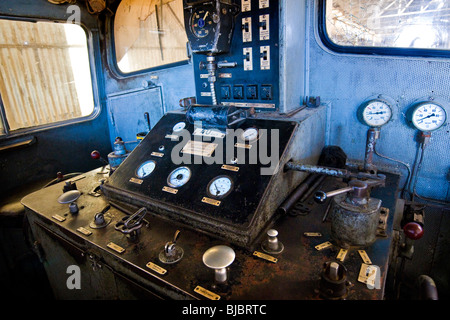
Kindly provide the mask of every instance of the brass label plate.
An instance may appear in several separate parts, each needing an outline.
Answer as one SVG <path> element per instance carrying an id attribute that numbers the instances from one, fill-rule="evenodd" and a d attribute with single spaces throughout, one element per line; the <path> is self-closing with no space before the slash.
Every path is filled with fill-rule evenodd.
<path id="1" fill-rule="evenodd" d="M 163 275 L 167 273 L 167 270 L 151 262 L 148 262 L 145 266 L 152 270 L 156 272 L 161 275 Z"/>
<path id="2" fill-rule="evenodd" d="M 207 197 L 203 197 L 202 200 L 203 203 L 205 203 L 216 206 L 220 206 L 221 202 L 221 201 L 213 199 Z"/>
<path id="3" fill-rule="evenodd" d="M 179 140 L 179 136 L 177 135 L 172 134 L 168 134 L 164 137 L 173 141 L 177 141 Z"/>
<path id="4" fill-rule="evenodd" d="M 143 182 L 143 180 L 132 177 L 133 178 L 130 178 L 129 182 L 130 182 L 141 185 Z"/>
<path id="5" fill-rule="evenodd" d="M 126 250 L 125 249 L 121 247 L 114 243 L 111 242 L 107 244 L 107 247 L 121 254 L 122 253 Z"/>
<path id="6" fill-rule="evenodd" d="M 245 144 L 241 143 L 237 143 L 236 142 L 235 147 L 240 148 L 251 149 L 252 147 L 252 145 Z"/>
<path id="7" fill-rule="evenodd" d="M 228 165 L 222 165 L 221 169 L 230 171 L 237 172 L 239 171 L 239 167 Z"/>
<path id="8" fill-rule="evenodd" d="M 321 233 L 317 232 L 304 232 L 303 236 L 304 235 L 306 237 L 321 237 L 322 235 Z"/>
<path id="9" fill-rule="evenodd" d="M 183 148 L 181 151 L 183 153 L 201 156 L 204 157 L 211 157 L 212 153 L 214 152 L 218 145 L 219 144 L 213 143 L 207 143 L 199 141 L 196 141 L 190 140 Z"/>
<path id="10" fill-rule="evenodd" d="M 269 255 L 258 251 L 254 251 L 253 255 L 257 257 L 273 263 L 277 263 L 278 259 L 273 257 Z"/>
<path id="11" fill-rule="evenodd" d="M 79 232 L 87 236 L 91 235 L 92 233 L 91 231 L 83 227 L 79 227 L 78 229 L 75 229 Z"/>
<path id="12" fill-rule="evenodd" d="M 195 292 L 211 300 L 219 300 L 220 298 L 220 296 L 200 286 L 198 286 L 194 289 L 194 293 Z"/>
<path id="13" fill-rule="evenodd" d="M 209 137 L 218 138 L 225 138 L 225 133 L 223 133 L 215 129 L 208 129 L 200 128 L 196 128 L 193 133 L 193 135 Z"/>
<path id="14" fill-rule="evenodd" d="M 169 192 L 167 193 L 177 194 L 178 190 L 179 189 L 175 189 L 167 186 L 164 186 L 162 189 L 162 191 Z"/>
<path id="15" fill-rule="evenodd" d="M 66 220 L 65 218 L 59 215 L 56 214 L 52 216 L 52 218 L 60 222 L 62 222 Z"/>
<path id="16" fill-rule="evenodd" d="M 369 257 L 365 251 L 363 250 L 358 250 L 358 252 L 360 255 L 365 264 L 370 264 L 368 265 L 372 264 L 372 263 Z"/>
<path id="17" fill-rule="evenodd" d="M 328 248 L 332 246 L 332 243 L 328 241 L 326 242 L 315 246 L 315 249 L 320 251 L 321 250 Z"/>
<path id="18" fill-rule="evenodd" d="M 358 281 L 366 284 L 372 287 L 375 287 L 375 283 L 377 280 L 377 273 L 379 272 L 379 268 L 378 266 L 370 265 L 362 263 L 360 271 L 358 277 Z"/>
<path id="19" fill-rule="evenodd" d="M 341 248 L 337 255 L 336 259 L 342 262 L 344 261 L 346 256 L 348 252 L 348 250 L 346 249 Z"/>
<path id="20" fill-rule="evenodd" d="M 159 157 L 161 158 L 165 155 L 163 153 L 157 152 L 153 152 L 152 151 L 151 156 Z"/>

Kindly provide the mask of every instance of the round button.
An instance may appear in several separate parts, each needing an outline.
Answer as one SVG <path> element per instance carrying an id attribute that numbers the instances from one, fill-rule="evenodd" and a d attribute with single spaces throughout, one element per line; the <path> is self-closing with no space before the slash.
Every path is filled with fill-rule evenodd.
<path id="1" fill-rule="evenodd" d="M 419 224 L 415 222 L 408 222 L 403 228 L 406 237 L 407 237 L 413 240 L 417 240 L 421 238 L 423 236 L 424 232 L 423 227 Z"/>

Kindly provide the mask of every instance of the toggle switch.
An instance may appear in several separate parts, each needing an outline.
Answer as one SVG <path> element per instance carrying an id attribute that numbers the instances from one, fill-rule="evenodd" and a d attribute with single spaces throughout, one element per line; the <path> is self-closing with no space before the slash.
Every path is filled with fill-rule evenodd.
<path id="1" fill-rule="evenodd" d="M 175 233 L 173 240 L 166 243 L 163 250 L 159 253 L 159 260 L 163 263 L 168 264 L 172 264 L 177 262 L 181 260 L 184 254 L 184 250 L 176 244 L 177 241 L 179 237 L 180 232 L 178 229 Z"/>
<path id="2" fill-rule="evenodd" d="M 206 251 L 203 255 L 203 263 L 209 268 L 214 269 L 215 273 L 215 281 L 218 283 L 225 283 L 228 277 L 226 268 L 232 264 L 235 258 L 235 253 L 233 249 L 227 246 L 223 245 L 219 245 L 211 248 Z"/>
<path id="3" fill-rule="evenodd" d="M 284 245 L 279 241 L 277 237 L 278 235 L 278 231 L 274 229 L 269 229 L 267 232 L 267 238 L 261 245 L 262 250 L 270 254 L 277 254 L 281 253 L 284 249 Z"/>

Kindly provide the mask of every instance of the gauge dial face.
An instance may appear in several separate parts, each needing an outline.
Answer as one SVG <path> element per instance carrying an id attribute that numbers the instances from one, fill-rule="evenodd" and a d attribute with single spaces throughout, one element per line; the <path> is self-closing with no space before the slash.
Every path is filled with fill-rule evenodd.
<path id="1" fill-rule="evenodd" d="M 148 176 L 149 175 L 153 172 L 156 166 L 156 162 L 152 160 L 150 160 L 141 164 L 136 171 L 136 176 L 141 179 Z"/>
<path id="2" fill-rule="evenodd" d="M 227 176 L 219 176 L 210 181 L 207 187 L 207 192 L 209 196 L 217 198 L 222 198 L 228 195 L 233 189 L 233 182 L 231 178 Z"/>
<path id="3" fill-rule="evenodd" d="M 184 122 L 178 122 L 178 123 L 174 125 L 172 130 L 174 131 L 172 132 L 178 132 L 182 130 L 186 127 L 186 123 Z"/>
<path id="4" fill-rule="evenodd" d="M 209 34 L 211 26 L 213 25 L 213 13 L 203 8 L 199 9 L 197 9 L 193 14 L 191 18 L 191 28 L 192 32 L 197 38 L 201 38 L 205 37 Z"/>
<path id="5" fill-rule="evenodd" d="M 191 176 L 191 170 L 187 167 L 179 167 L 172 171 L 169 175 L 167 179 L 167 181 L 168 185 L 174 188 L 177 188 L 182 186 L 186 184 L 189 180 Z"/>
<path id="6" fill-rule="evenodd" d="M 445 109 L 441 106 L 435 103 L 429 102 L 425 102 L 418 105 L 415 109 L 412 114 L 412 122 L 414 126 L 418 129 L 422 131 L 432 131 L 438 129 L 445 124 L 446 120 L 446 113 Z"/>
<path id="7" fill-rule="evenodd" d="M 248 128 L 242 133 L 241 138 L 241 139 L 247 142 L 251 142 L 257 140 L 259 132 L 258 129 L 254 128 Z"/>
<path id="8" fill-rule="evenodd" d="M 390 106 L 386 102 L 379 100 L 372 100 L 367 103 L 363 110 L 362 114 L 364 122 L 368 125 L 372 127 L 379 127 L 387 123 L 391 119 L 392 115 L 392 110 Z"/>

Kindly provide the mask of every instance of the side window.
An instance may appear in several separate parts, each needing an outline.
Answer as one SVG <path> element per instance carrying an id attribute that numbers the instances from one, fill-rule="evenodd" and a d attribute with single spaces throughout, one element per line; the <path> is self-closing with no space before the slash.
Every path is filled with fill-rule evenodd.
<path id="1" fill-rule="evenodd" d="M 86 34 L 81 25 L 47 22 L 31 22 L 0 19 L 0 92 L 1 96 L 0 113 L 0 134 L 14 133 L 15 130 L 30 128 L 90 116 L 94 111 L 94 103 Z"/>
<path id="2" fill-rule="evenodd" d="M 187 38 L 184 27 L 183 6 L 183 0 L 146 1 L 138 0 L 122 0 L 117 10 L 114 20 L 114 42 L 116 63 L 121 73 L 130 73 L 188 60 L 186 49 Z"/>
<path id="3" fill-rule="evenodd" d="M 413 50 L 441 51 L 450 49 L 450 0 L 413 0 L 405 1 L 401 0 L 383 1 L 339 0 L 321 0 L 324 29 L 329 41 L 334 45 L 349 48 L 366 48 L 367 50 L 383 48 L 393 48 Z"/>

